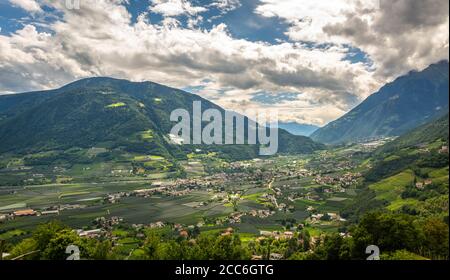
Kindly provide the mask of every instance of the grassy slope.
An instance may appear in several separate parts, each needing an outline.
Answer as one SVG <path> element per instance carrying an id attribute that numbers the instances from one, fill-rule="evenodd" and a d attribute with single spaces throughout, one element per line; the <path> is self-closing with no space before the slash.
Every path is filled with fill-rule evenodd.
<path id="1" fill-rule="evenodd" d="M 372 167 L 364 172 L 365 185 L 353 204 L 349 205 L 343 212 L 350 218 L 356 220 L 365 212 L 381 208 L 393 211 L 403 211 L 408 208 L 408 212 L 426 216 L 435 215 L 443 217 L 448 215 L 448 182 L 449 178 L 448 155 L 437 153 L 442 145 L 448 145 L 448 113 L 447 115 L 422 126 L 379 148 L 370 160 Z M 423 190 L 416 190 L 413 181 L 422 182 L 426 179 L 430 179 L 434 183 Z M 407 191 L 415 193 L 415 195 L 401 195 Z"/>
<path id="2" fill-rule="evenodd" d="M 138 83 L 107 78 L 92 78 L 76 82 L 55 91 L 43 92 L 39 94 L 20 94 L 14 97 L 0 97 L 0 152 L 26 153 L 53 150 L 62 150 L 74 147 L 89 148 L 107 143 L 111 148 L 123 147 L 130 152 L 141 152 L 175 158 L 183 157 L 197 147 L 191 146 L 180 147 L 169 144 L 165 138 L 174 124 L 170 119 L 170 112 L 182 108 L 192 113 L 193 101 L 202 101 L 202 111 L 213 108 L 225 113 L 222 108 L 198 96 L 175 89 L 148 82 Z M 283 130 L 279 130 L 279 153 L 309 153 L 325 147 L 306 137 L 292 135 Z M 232 159 L 253 158 L 258 156 L 258 145 L 214 145 L 200 148 L 218 152 Z M 144 132 L 152 130 L 151 138 Z M 138 140 L 136 135 L 142 135 Z"/>
<path id="3" fill-rule="evenodd" d="M 376 198 L 382 200 L 386 200 L 391 203 L 400 198 L 400 195 L 404 190 L 406 186 L 412 184 L 414 177 L 414 173 L 410 170 L 405 170 L 405 171 L 380 181 L 374 184 L 369 185 L 369 189 L 373 190 L 376 194 Z"/>

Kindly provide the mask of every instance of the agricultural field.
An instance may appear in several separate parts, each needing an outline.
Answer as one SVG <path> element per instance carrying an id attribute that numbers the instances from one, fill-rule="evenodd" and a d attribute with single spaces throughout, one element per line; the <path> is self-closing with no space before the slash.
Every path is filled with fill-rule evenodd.
<path id="1" fill-rule="evenodd" d="M 260 159 L 231 162 L 225 161 L 212 152 L 204 153 L 199 150 L 188 155 L 187 160 L 179 162 L 185 173 L 185 179 L 171 178 L 173 163 L 162 155 L 116 153 L 104 147 L 93 147 L 86 150 L 76 150 L 76 154 L 92 161 L 47 166 L 26 164 L 27 159 L 13 159 L 8 162 L 8 169 L 2 170 L 3 176 L 23 176 L 23 181 L 16 185 L 6 185 L 7 181 L 0 181 L 0 213 L 6 214 L 30 208 L 40 214 L 16 218 L 0 223 L 0 234 L 5 238 L 22 239 L 39 224 L 54 220 L 60 220 L 74 228 L 87 229 L 96 228 L 95 221 L 100 218 L 120 217 L 122 225 L 140 224 L 147 225 L 158 222 L 188 226 L 201 225 L 200 230 L 206 232 L 223 229 L 231 226 L 248 238 L 258 236 L 261 231 L 297 230 L 297 226 L 306 227 L 313 234 L 335 230 L 346 221 L 339 219 L 339 210 L 355 196 L 357 191 L 355 186 L 348 186 L 346 191 L 330 181 L 329 185 L 316 181 L 326 167 L 321 165 L 323 153 L 306 156 L 281 156 L 268 159 Z M 322 221 L 318 218 L 311 218 L 311 215 L 329 212 L 337 214 L 333 221 Z M 40 161 L 56 156 L 58 152 L 27 156 Z M 150 130 L 141 133 L 138 137 L 151 141 L 154 133 Z M 97 162 L 95 159 L 105 154 L 112 154 L 114 160 Z M 332 174 L 327 170 L 327 176 L 338 176 L 344 171 L 338 170 Z M 342 150 L 327 156 L 341 158 Z M 150 192 L 166 185 L 171 185 L 163 191 Z M 126 232 L 115 230 L 114 235 L 126 236 Z M 144 195 L 139 194 L 139 190 L 149 191 Z M 29 180 L 37 177 L 42 180 Z M 47 214 L 51 210 L 59 211 Z M 134 244 L 121 240 L 125 244 Z M 120 104 L 113 104 L 116 109 Z"/>
<path id="2" fill-rule="evenodd" d="M 198 150 L 187 155 L 186 159 L 175 162 L 165 156 L 151 153 L 141 154 L 123 153 L 99 147 L 71 151 L 92 160 L 68 164 L 38 165 L 30 164 L 57 156 L 58 151 L 8 160 L 7 168 L 0 171 L 0 176 L 20 176 L 21 180 L 9 185 L 7 181 L 0 181 L 0 216 L 4 217 L 0 224 L 0 237 L 14 244 L 30 236 L 37 226 L 56 220 L 80 232 L 99 229 L 113 241 L 115 252 L 125 259 L 140 259 L 144 256 L 142 235 L 155 230 L 167 237 L 177 239 L 184 229 L 193 234 L 222 235 L 231 229 L 239 234 L 242 246 L 254 246 L 254 242 L 263 238 L 280 238 L 286 234 L 308 234 L 312 240 L 319 239 L 328 234 L 338 233 L 345 238 L 353 222 L 347 210 L 358 204 L 367 192 L 373 193 L 373 201 L 379 201 L 380 206 L 391 212 L 406 211 L 420 211 L 429 215 L 442 215 L 442 209 L 448 208 L 448 167 L 410 167 L 370 183 L 364 181 L 363 170 L 369 170 L 375 161 L 362 145 L 356 145 L 321 151 L 308 155 L 282 155 L 275 157 L 238 161 L 228 161 L 221 158 L 215 153 Z M 151 141 L 153 133 L 150 129 L 136 136 Z M 429 184 L 428 189 L 419 192 L 416 187 L 416 183 Z M 384 157 L 382 162 L 400 160 L 396 156 Z M 106 154 L 110 154 L 108 161 L 96 161 Z M 19 215 L 24 210 L 28 215 Z"/>

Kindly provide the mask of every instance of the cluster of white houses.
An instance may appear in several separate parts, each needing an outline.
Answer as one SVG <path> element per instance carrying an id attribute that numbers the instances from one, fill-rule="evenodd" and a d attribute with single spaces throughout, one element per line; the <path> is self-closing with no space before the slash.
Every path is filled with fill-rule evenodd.
<path id="1" fill-rule="evenodd" d="M 294 237 L 294 233 L 291 231 L 279 232 L 281 231 L 260 231 L 260 235 L 263 237 L 271 237 L 277 239 L 277 240 L 282 239 L 290 239 Z"/>

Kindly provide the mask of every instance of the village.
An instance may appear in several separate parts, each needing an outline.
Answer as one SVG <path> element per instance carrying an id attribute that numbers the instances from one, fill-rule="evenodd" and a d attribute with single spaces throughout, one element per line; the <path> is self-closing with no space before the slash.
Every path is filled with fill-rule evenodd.
<path id="1" fill-rule="evenodd" d="M 200 233 L 215 232 L 221 235 L 241 235 L 246 241 L 262 246 L 269 240 L 284 243 L 292 239 L 307 243 L 311 251 L 326 232 L 334 231 L 344 238 L 350 237 L 347 217 L 341 215 L 341 210 L 357 195 L 363 179 L 359 166 L 363 163 L 370 167 L 370 162 L 365 163 L 364 150 L 373 150 L 375 144 L 367 145 L 360 144 L 354 147 L 343 147 L 336 151 L 325 151 L 306 156 L 281 156 L 272 158 L 246 160 L 227 163 L 221 162 L 221 167 L 202 175 L 195 174 L 180 178 L 150 178 L 145 176 L 142 181 L 132 181 L 133 187 L 123 187 L 121 182 L 91 182 L 84 188 L 79 188 L 69 191 L 60 191 L 78 185 L 61 174 L 59 182 L 48 186 L 49 192 L 54 193 L 53 198 L 38 204 L 17 203 L 10 207 L 0 208 L 0 226 L 9 228 L 11 232 L 26 236 L 27 231 L 19 229 L 13 224 L 35 224 L 55 220 L 74 221 L 74 230 L 80 237 L 111 241 L 113 247 L 121 248 L 130 257 L 145 239 L 149 231 L 160 231 L 178 240 L 191 240 Z M 433 187 L 434 180 L 430 178 L 417 178 L 409 186 L 420 192 Z M 47 185 L 27 185 L 9 192 L 10 196 L 19 196 L 24 192 L 45 191 Z M 254 254 L 251 259 L 256 260 L 264 259 L 279 260 L 287 257 L 276 251 L 268 255 Z M 125 185 L 129 170 L 113 169 L 112 177 L 122 179 Z M 201 166 L 203 158 L 196 154 L 191 161 Z M 441 146 L 438 153 L 448 153 L 448 146 Z M 312 233 L 307 241 L 302 239 L 305 231 Z M 32 179 L 46 179 L 37 172 Z M 89 192 L 100 187 L 104 192 Z M 205 158 L 210 163 L 214 158 L 209 155 Z M 8 232 L 0 230 L 0 234 Z"/>
<path id="2" fill-rule="evenodd" d="M 190 238 L 198 232 L 219 230 L 223 234 L 249 234 L 255 242 L 261 242 L 265 239 L 286 240 L 297 237 L 305 228 L 320 233 L 322 229 L 335 228 L 345 228 L 347 221 L 339 213 L 340 208 L 353 197 L 362 176 L 360 172 L 354 171 L 359 159 L 352 156 L 352 152 L 345 151 L 344 155 L 336 155 L 327 151 L 310 156 L 299 157 L 282 156 L 275 158 L 257 159 L 232 162 L 223 165 L 222 169 L 200 176 L 188 176 L 187 178 L 146 180 L 137 187 L 122 190 L 115 188 L 101 195 L 88 195 L 75 199 L 77 195 L 64 197 L 60 195 L 57 201 L 50 201 L 37 207 L 23 207 L 19 209 L 0 210 L 0 223 L 10 223 L 16 220 L 52 220 L 77 215 L 72 213 L 89 213 L 95 209 L 101 209 L 98 216 L 75 231 L 81 237 L 108 239 L 112 241 L 114 246 L 124 246 L 123 237 L 117 235 L 118 231 L 125 231 L 127 237 L 138 241 L 143 239 L 147 230 L 156 229 L 167 230 L 174 236 L 181 238 Z M 175 211 L 180 211 L 181 217 L 164 214 L 172 208 L 166 206 L 160 216 L 149 212 L 139 212 L 139 207 L 148 207 L 154 211 L 153 203 L 170 203 Z M 130 175 L 130 170 L 112 170 L 112 177 L 125 178 Z M 131 203 L 137 209 L 137 213 L 116 211 Z M 282 255 L 272 252 L 269 259 L 284 259 Z M 137 215 L 153 217 L 144 220 L 132 217 Z M 320 234 L 310 239 L 312 247 Z M 60 182 L 62 186 L 73 183 L 69 180 Z M 349 235 L 344 229 L 340 234 L 344 237 Z M 92 182 L 92 187 L 98 187 L 100 183 Z M 417 188 L 421 187 L 420 183 L 428 184 L 428 182 L 417 182 Z M 194 213 L 212 213 L 208 215 L 198 215 Z M 253 259 L 263 258 L 257 255 Z"/>
<path id="3" fill-rule="evenodd" d="M 347 172 L 339 176 L 323 175 L 319 172 L 297 167 L 296 160 L 282 170 L 276 168 L 272 170 L 265 167 L 272 165 L 273 160 L 256 160 L 252 162 L 235 162 L 230 164 L 228 172 L 217 173 L 205 177 L 159 181 L 153 181 L 148 188 L 106 194 L 102 199 L 102 203 L 117 204 L 124 198 L 135 197 L 149 198 L 153 196 L 181 197 L 186 196 L 196 190 L 203 190 L 210 194 L 209 200 L 196 203 L 193 207 L 200 207 L 212 202 L 219 202 L 223 204 L 234 203 L 244 200 L 246 190 L 239 186 L 246 184 L 257 184 L 266 189 L 255 198 L 263 205 L 269 206 L 268 209 L 255 209 L 237 214 L 230 215 L 228 223 L 239 223 L 242 216 L 247 215 L 263 219 L 272 215 L 277 211 L 294 211 L 294 206 L 289 204 L 298 200 L 320 201 L 325 199 L 320 193 L 329 195 L 346 192 L 346 188 L 356 185 L 362 174 Z M 0 221 L 21 217 L 26 217 L 46 215 L 59 215 L 63 211 L 86 208 L 86 204 L 73 204 L 50 205 L 42 209 L 22 209 L 1 214 Z M 289 183 L 298 178 L 310 178 L 312 183 L 326 187 L 319 190 L 313 189 L 307 192 L 301 192 L 295 191 L 296 186 Z M 276 187 L 272 186 L 274 182 L 280 182 Z M 262 165 L 266 168 L 258 168 Z M 253 172 L 248 172 L 250 168 Z"/>

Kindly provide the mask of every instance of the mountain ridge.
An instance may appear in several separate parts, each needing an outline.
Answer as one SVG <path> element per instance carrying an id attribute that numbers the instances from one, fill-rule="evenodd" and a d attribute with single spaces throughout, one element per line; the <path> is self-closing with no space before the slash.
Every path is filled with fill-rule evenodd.
<path id="1" fill-rule="evenodd" d="M 127 80 L 104 77 L 95 77 L 79 80 L 54 90 L 18 94 L 14 95 L 0 96 L 0 151 L 4 152 L 19 151 L 24 152 L 57 149 L 65 149 L 75 146 L 88 147 L 109 141 L 113 147 L 125 146 L 129 149 L 148 149 L 148 152 L 165 155 L 170 154 L 181 154 L 189 146 L 189 150 L 195 149 L 193 145 L 188 145 L 177 146 L 167 142 L 165 137 L 170 131 L 174 124 L 170 119 L 170 112 L 181 107 L 191 113 L 193 101 L 201 101 L 204 110 L 213 108 L 225 112 L 221 107 L 199 96 L 151 82 L 132 82 Z M 292 135 L 280 128 L 280 152 L 309 153 L 324 146 L 305 137 Z M 257 145 L 243 145 L 239 147 L 224 146 L 218 147 L 207 147 L 216 150 L 221 150 L 225 154 L 230 151 L 250 157 L 257 156 L 256 151 Z M 139 138 L 139 133 L 152 130 L 152 138 L 144 141 Z"/>
<path id="2" fill-rule="evenodd" d="M 447 113 L 443 116 L 435 119 L 410 131 L 394 140 L 386 144 L 379 148 L 375 152 L 376 154 L 394 152 L 402 149 L 406 147 L 410 147 L 419 146 L 431 143 L 437 140 L 441 140 L 444 143 L 448 143 L 449 137 L 449 113 Z"/>
<path id="3" fill-rule="evenodd" d="M 448 111 L 448 77 L 449 65 L 447 60 L 431 65 L 422 71 L 411 71 L 406 75 L 400 77 L 382 87 L 379 91 L 373 94 L 352 110 L 340 118 L 319 129 L 310 136 L 313 140 L 329 144 L 336 144 L 361 140 L 374 137 L 391 136 L 398 136 L 411 130 Z"/>

